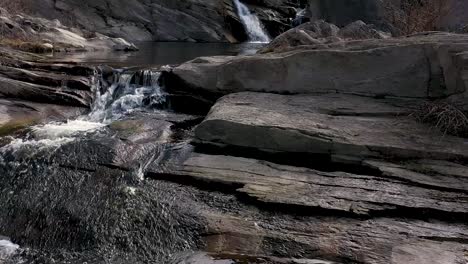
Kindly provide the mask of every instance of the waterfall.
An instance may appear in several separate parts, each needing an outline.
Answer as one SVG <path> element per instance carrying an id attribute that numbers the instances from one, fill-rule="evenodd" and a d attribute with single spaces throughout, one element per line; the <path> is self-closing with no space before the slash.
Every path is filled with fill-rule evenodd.
<path id="1" fill-rule="evenodd" d="M 101 82 L 97 81 L 94 88 L 96 92 L 95 100 L 90 113 L 85 119 L 89 121 L 105 123 L 119 119 L 121 116 L 146 106 L 149 105 L 154 105 L 162 103 L 165 99 L 164 95 L 158 82 L 161 73 L 149 70 L 134 72 L 118 72 L 114 74 L 114 80 L 110 87 L 105 92 L 101 92 Z"/>
<path id="2" fill-rule="evenodd" d="M 270 38 L 263 28 L 263 27 L 258 17 L 254 14 L 252 14 L 246 5 L 240 2 L 240 0 L 234 0 L 235 5 L 239 16 L 247 32 L 249 38 L 249 42 L 266 43 L 270 42 Z"/>
<path id="3" fill-rule="evenodd" d="M 165 96 L 158 84 L 158 80 L 160 76 L 160 72 L 148 70 L 134 72 L 128 71 L 118 71 L 114 73 L 113 78 L 108 85 L 103 85 L 109 81 L 104 80 L 99 74 L 95 74 L 93 82 L 93 89 L 95 92 L 95 98 L 90 113 L 65 122 L 51 122 L 32 126 L 25 138 L 13 138 L 10 143 L 0 148 L 0 154 L 26 149 L 33 154 L 46 148 L 57 148 L 73 141 L 78 137 L 105 127 L 110 123 L 120 119 L 126 115 L 147 107 L 158 106 L 165 102 Z M 0 164 L 3 158 L 0 155 Z"/>

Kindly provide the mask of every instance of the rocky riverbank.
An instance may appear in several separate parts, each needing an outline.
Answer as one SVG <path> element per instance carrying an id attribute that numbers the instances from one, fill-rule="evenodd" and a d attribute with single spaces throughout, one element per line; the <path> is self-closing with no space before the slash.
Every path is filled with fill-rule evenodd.
<path id="1" fill-rule="evenodd" d="M 0 135 L 9 135 L 0 141 L 0 233 L 21 247 L 9 261 L 32 263 L 249 263 L 461 264 L 468 261 L 468 139 L 447 134 L 436 127 L 418 122 L 411 114 L 424 102 L 446 102 L 466 109 L 468 35 L 433 32 L 398 38 L 389 38 L 370 26 L 359 22 L 343 30 L 324 22 L 314 22 L 284 33 L 256 55 L 204 57 L 162 70 L 128 71 L 69 63 L 44 62 L 42 56 L 1 47 L 0 86 Z M 77 124 L 80 130 L 71 130 L 70 124 Z"/>

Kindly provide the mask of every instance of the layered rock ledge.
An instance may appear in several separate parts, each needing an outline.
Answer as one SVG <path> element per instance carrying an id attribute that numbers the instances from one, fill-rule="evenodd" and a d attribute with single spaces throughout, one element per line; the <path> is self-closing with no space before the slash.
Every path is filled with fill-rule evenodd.
<path id="1" fill-rule="evenodd" d="M 115 38 L 95 32 L 86 31 L 64 25 L 57 19 L 53 20 L 20 14 L 13 15 L 0 7 L 0 30 L 2 33 L 2 39 L 0 43 L 1 46 L 9 45 L 24 51 L 41 53 L 58 52 L 72 52 L 101 51 L 107 50 L 114 51 L 135 51 L 139 49 L 136 46 L 122 38 Z"/>
<path id="2" fill-rule="evenodd" d="M 162 167 L 160 161 L 149 166 L 147 176 L 153 179 L 192 185 L 204 189 L 233 194 L 243 203 L 255 205 L 260 210 L 268 210 L 272 215 L 262 212 L 254 215 L 231 211 L 232 201 L 221 205 L 223 213 L 210 211 L 201 213 L 208 219 L 208 232 L 204 235 L 208 252 L 215 255 L 235 257 L 241 255 L 268 259 L 273 263 L 284 263 L 268 257 L 320 258 L 341 263 L 412 263 L 465 263 L 468 248 L 466 220 L 468 216 L 468 140 L 446 135 L 435 128 L 417 122 L 408 116 L 420 100 L 395 98 L 378 99 L 346 94 L 298 95 L 281 95 L 268 93 L 244 92 L 227 95 L 218 100 L 202 123 L 195 128 L 195 151 L 181 159 L 167 161 Z"/>
<path id="3" fill-rule="evenodd" d="M 405 116 L 406 107 L 396 105 L 409 102 L 375 101 L 368 98 L 345 95 L 326 95 L 318 96 L 302 95 L 290 96 L 259 93 L 239 93 L 227 96 L 218 101 L 207 117 L 195 130 L 196 143 L 202 147 L 214 146 L 224 155 L 236 147 L 243 157 L 257 151 L 256 157 L 265 160 L 273 159 L 274 155 L 289 156 L 292 164 L 310 168 L 283 166 L 256 160 L 223 156 L 195 155 L 185 162 L 183 167 L 177 168 L 174 173 L 235 186 L 239 192 L 245 193 L 264 202 L 352 212 L 359 214 L 391 210 L 427 210 L 448 215 L 452 213 L 466 216 L 466 204 L 468 200 L 468 166 L 468 140 L 444 135 L 435 129 L 430 129 Z M 287 157 L 278 162 L 289 163 Z"/>
<path id="4" fill-rule="evenodd" d="M 268 246 L 275 241 L 285 245 L 285 255 L 311 258 L 324 256 L 339 263 L 462 263 L 467 261 L 466 225 L 468 198 L 468 139 L 443 134 L 438 128 L 417 122 L 412 116 L 421 104 L 430 101 L 449 102 L 467 109 L 467 62 L 468 42 L 467 35 L 432 32 L 400 38 L 379 38 L 356 40 L 322 38 L 299 41 L 301 33 L 294 29 L 273 42 L 262 54 L 250 56 L 198 58 L 167 71 L 162 77 L 167 90 L 219 98 L 205 119 L 194 131 L 195 152 L 182 161 L 178 160 L 162 170 L 156 166 L 150 168 L 147 176 L 232 193 L 244 202 L 285 214 L 313 216 L 312 225 L 285 226 L 275 229 L 271 219 L 263 221 L 256 218 L 214 216 L 215 227 L 207 237 L 210 252 L 218 254 L 282 255 Z M 319 30 L 307 36 L 317 36 L 338 30 L 318 22 Z M 425 235 L 421 225 L 438 231 L 437 242 Z M 465 231 L 450 236 L 454 224 Z M 432 224 L 439 221 L 447 230 L 442 230 Z M 414 231 L 396 231 L 401 228 Z M 335 223 L 344 219 L 345 223 Z"/>
<path id="5" fill-rule="evenodd" d="M 0 99 L 1 103 L 0 114 L 0 136 L 11 133 L 17 130 L 46 120 L 65 119 L 78 115 L 88 110 L 94 97 L 93 80 L 96 68 L 72 63 L 53 63 L 43 62 L 44 57 L 1 47 L 0 52 Z"/>

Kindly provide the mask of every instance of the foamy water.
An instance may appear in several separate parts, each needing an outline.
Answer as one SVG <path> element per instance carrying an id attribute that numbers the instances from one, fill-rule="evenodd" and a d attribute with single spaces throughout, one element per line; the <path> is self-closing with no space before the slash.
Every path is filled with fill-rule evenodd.
<path id="1" fill-rule="evenodd" d="M 19 245 L 15 244 L 8 240 L 0 240 L 0 260 L 3 260 L 7 259 L 7 258 L 15 253 L 15 251 L 19 249 Z M 1 261 L 0 262 L 1 264 Z"/>
<path id="2" fill-rule="evenodd" d="M 137 75 L 131 72 L 117 72 L 114 77 L 114 82 L 106 91 L 101 94 L 101 88 L 98 75 L 95 79 L 94 89 L 97 94 L 90 113 L 73 120 L 69 120 L 65 122 L 53 122 L 41 125 L 32 126 L 26 139 L 20 138 L 13 138 L 8 145 L 0 148 L 0 152 L 15 151 L 24 147 L 28 148 L 30 152 L 36 152 L 46 148 L 57 148 L 64 144 L 70 143 L 80 136 L 97 131 L 102 128 L 128 114 L 149 104 L 159 103 L 163 101 L 165 97 L 158 84 L 160 73 L 147 70 Z M 136 84 L 131 84 L 134 79 Z"/>
<path id="3" fill-rule="evenodd" d="M 98 122 L 94 122 L 83 120 L 78 119 L 76 120 L 70 120 L 66 122 L 60 123 L 49 123 L 44 125 L 36 126 L 32 128 L 32 132 L 36 138 L 41 139 L 54 139 L 75 137 L 76 135 L 95 131 L 102 127 L 107 126 L 103 123 Z"/>
<path id="4" fill-rule="evenodd" d="M 133 73 L 117 73 L 114 82 L 107 90 L 107 91 L 101 94 L 99 84 L 96 88 L 96 99 L 92 107 L 92 111 L 83 119 L 95 122 L 109 123 L 119 119 L 123 116 L 143 107 L 147 104 L 156 103 L 160 103 L 165 100 L 164 94 L 158 84 L 160 73 L 148 70 L 144 70 L 140 76 Z M 140 84 L 133 84 L 131 83 L 134 78 L 135 82 Z M 146 103 L 145 99 L 150 99 Z"/>

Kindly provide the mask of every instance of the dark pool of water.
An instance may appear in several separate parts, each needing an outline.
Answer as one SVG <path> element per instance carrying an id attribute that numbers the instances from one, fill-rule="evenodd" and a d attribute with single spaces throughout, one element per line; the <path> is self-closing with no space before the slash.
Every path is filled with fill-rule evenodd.
<path id="1" fill-rule="evenodd" d="M 224 43 L 193 43 L 171 42 L 143 42 L 136 45 L 141 49 L 137 52 L 101 52 L 60 53 L 56 53 L 50 56 L 48 60 L 55 61 L 68 61 L 81 62 L 89 64 L 103 64 L 115 67 L 121 67 L 140 66 L 144 67 L 157 66 L 171 64 L 179 64 L 183 62 L 191 60 L 197 57 L 204 56 L 253 54 L 265 44 L 253 43 L 232 44 Z"/>

